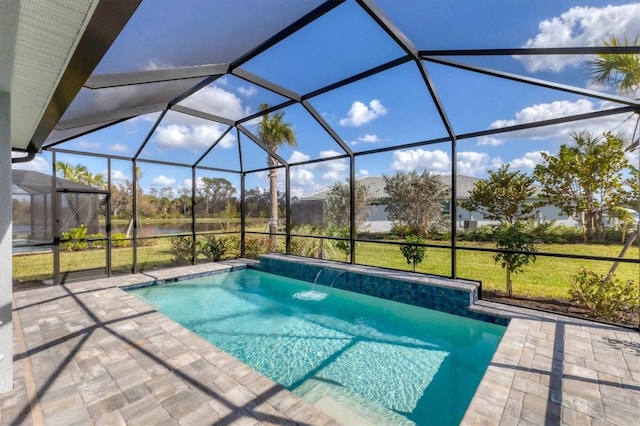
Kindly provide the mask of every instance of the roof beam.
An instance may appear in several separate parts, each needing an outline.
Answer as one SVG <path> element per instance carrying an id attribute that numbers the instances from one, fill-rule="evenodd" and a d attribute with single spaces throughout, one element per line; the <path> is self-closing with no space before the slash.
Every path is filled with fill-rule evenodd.
<path id="1" fill-rule="evenodd" d="M 97 6 L 61 78 L 44 110 L 43 114 L 36 127 L 29 143 L 29 150 L 37 151 L 50 134 L 81 88 L 136 10 L 142 0 L 101 0 Z"/>
<path id="2" fill-rule="evenodd" d="M 196 78 L 204 78 L 216 75 L 222 75 L 226 74 L 229 68 L 229 64 L 216 64 L 214 65 L 207 65 L 143 71 L 137 72 L 119 73 L 95 75 L 89 77 L 84 85 L 85 88 L 94 89 L 99 89 L 141 84 L 145 84 L 187 79 Z"/>

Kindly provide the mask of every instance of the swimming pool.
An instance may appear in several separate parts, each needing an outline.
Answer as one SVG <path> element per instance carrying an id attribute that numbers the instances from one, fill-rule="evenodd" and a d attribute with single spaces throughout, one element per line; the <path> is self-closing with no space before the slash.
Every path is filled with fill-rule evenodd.
<path id="1" fill-rule="evenodd" d="M 242 270 L 179 282 L 130 290 L 166 315 L 313 404 L 335 415 L 337 407 L 374 424 L 455 424 L 459 423 L 505 331 L 505 327 L 395 302 L 252 270 Z"/>

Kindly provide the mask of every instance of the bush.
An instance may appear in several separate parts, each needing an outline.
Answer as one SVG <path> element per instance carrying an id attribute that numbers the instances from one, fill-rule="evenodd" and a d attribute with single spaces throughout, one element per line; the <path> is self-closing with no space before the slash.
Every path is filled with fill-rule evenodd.
<path id="1" fill-rule="evenodd" d="M 596 317 L 610 321 L 629 322 L 629 316 L 640 308 L 640 291 L 637 284 L 632 280 L 624 281 L 615 277 L 615 275 L 600 275 L 583 267 L 579 273 L 574 276 L 569 291 L 571 298 Z"/>
<path id="2" fill-rule="evenodd" d="M 271 246 L 269 237 L 263 236 L 248 236 L 248 234 L 245 238 L 245 257 L 252 259 L 258 259 L 260 255 L 268 253 L 270 250 L 270 246 Z"/>
<path id="3" fill-rule="evenodd" d="M 409 225 L 397 223 L 394 222 L 390 231 L 391 234 L 397 236 L 401 238 L 404 238 L 411 233 L 411 230 Z"/>
<path id="4" fill-rule="evenodd" d="M 199 249 L 199 253 L 203 254 L 208 260 L 213 261 L 218 261 L 226 254 L 227 250 L 227 239 L 223 238 L 218 238 L 214 235 L 208 235 L 204 238 L 204 242 L 201 243 Z"/>
<path id="5" fill-rule="evenodd" d="M 297 238 L 291 240 L 290 247 L 290 254 L 305 257 L 316 257 L 316 256 L 320 249 L 320 240 L 313 238 Z"/>
<path id="6" fill-rule="evenodd" d="M 128 240 L 126 234 L 124 233 L 113 233 L 111 237 L 112 243 L 112 247 L 117 247 L 121 248 L 124 247 L 128 247 L 130 244 L 130 240 Z"/>
<path id="7" fill-rule="evenodd" d="M 564 225 L 558 225 L 552 221 L 550 222 L 544 222 L 532 228 L 532 234 L 536 240 L 545 243 L 553 243 L 582 242 L 582 232 L 577 228 Z"/>
<path id="8" fill-rule="evenodd" d="M 105 236 L 101 233 L 96 233 L 94 234 L 90 234 L 88 238 L 95 239 L 93 238 L 98 239 L 100 240 L 92 241 L 90 243 L 90 247 L 96 249 L 102 249 L 106 248 L 106 240 L 104 240 Z"/>
<path id="9" fill-rule="evenodd" d="M 224 237 L 225 243 L 227 249 L 227 254 L 226 258 L 238 258 L 240 255 L 240 239 L 239 235 L 231 235 Z"/>
<path id="10" fill-rule="evenodd" d="M 70 229 L 69 232 L 62 232 L 62 240 L 76 240 L 63 242 L 59 245 L 63 250 L 70 251 L 78 251 L 85 250 L 89 247 L 86 240 L 87 236 L 87 229 L 82 223 L 79 227 Z"/>
<path id="11" fill-rule="evenodd" d="M 193 255 L 193 238 L 189 236 L 180 236 L 176 237 L 170 237 L 171 254 L 171 258 L 172 262 L 182 263 L 191 262 Z"/>

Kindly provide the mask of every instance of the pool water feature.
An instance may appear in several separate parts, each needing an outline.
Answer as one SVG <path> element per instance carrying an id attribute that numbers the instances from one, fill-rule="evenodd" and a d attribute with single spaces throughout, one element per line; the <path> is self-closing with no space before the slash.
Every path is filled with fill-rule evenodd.
<path id="1" fill-rule="evenodd" d="M 313 288 L 315 284 L 253 270 L 242 270 L 173 283 L 130 290 L 169 317 L 333 416 L 341 411 L 351 419 L 365 420 L 373 424 L 456 424 L 460 422 L 469 403 L 504 332 L 506 327 L 324 286 Z M 316 292 L 317 297 L 299 297 L 306 292 Z"/>

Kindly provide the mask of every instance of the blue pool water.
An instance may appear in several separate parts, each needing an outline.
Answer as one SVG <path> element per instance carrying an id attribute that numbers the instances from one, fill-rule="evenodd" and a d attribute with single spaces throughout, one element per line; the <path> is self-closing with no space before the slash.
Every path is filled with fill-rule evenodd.
<path id="1" fill-rule="evenodd" d="M 141 288 L 130 291 L 151 304 L 164 314 L 320 408 L 341 405 L 354 414 L 375 424 L 459 424 L 505 330 L 504 327 L 417 307 L 251 270 L 243 270 L 169 284 Z"/>

